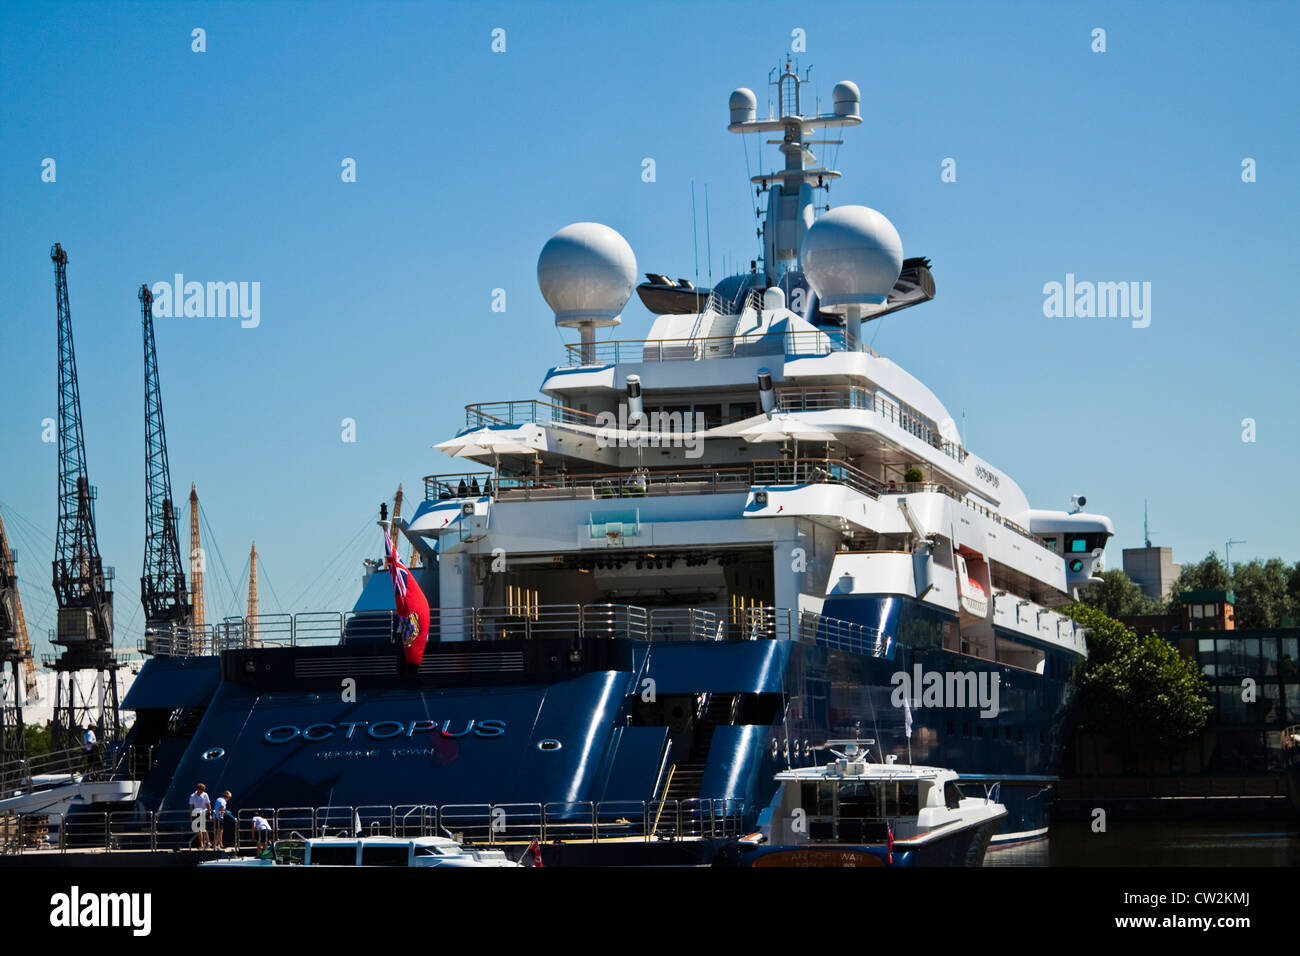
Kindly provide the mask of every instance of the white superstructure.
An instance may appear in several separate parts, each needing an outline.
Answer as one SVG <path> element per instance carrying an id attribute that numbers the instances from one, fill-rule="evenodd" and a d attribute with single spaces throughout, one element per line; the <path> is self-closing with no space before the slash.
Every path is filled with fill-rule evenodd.
<path id="1" fill-rule="evenodd" d="M 659 314 L 645 338 L 596 340 L 596 331 L 619 323 L 636 267 L 631 247 L 612 229 L 592 222 L 567 226 L 547 243 L 538 265 L 539 283 L 560 327 L 578 329 L 581 339 L 542 377 L 542 398 L 469 405 L 465 430 L 437 447 L 487 470 L 426 478 L 426 501 L 404 532 L 439 566 L 441 640 L 482 638 L 482 615 L 536 621 L 596 605 L 636 617 L 651 635 L 699 636 L 728 623 L 779 629 L 826 613 L 826 603 L 856 596 L 898 597 L 937 612 L 945 649 L 1042 673 L 1045 644 L 1084 653 L 1082 632 L 1055 610 L 1093 577 L 1113 525 L 1104 515 L 1035 509 L 1009 474 L 962 446 L 951 414 L 930 388 L 859 339 L 863 322 L 933 296 L 927 260 L 903 259 L 903 241 L 884 214 L 864 206 L 841 206 L 816 219 L 812 193 L 840 174 L 816 165 L 811 130 L 860 124 L 858 88 L 841 82 L 830 115 L 802 116 L 797 77 L 788 64 L 779 78 L 780 115 L 756 121 L 754 94 L 742 89 L 731 95 L 731 131 L 780 133 L 785 169 L 752 177 L 767 197 L 764 265 L 706 291 L 651 274 L 651 291 L 686 296 L 692 310 Z M 874 624 L 857 618 L 854 641 L 871 643 Z"/>

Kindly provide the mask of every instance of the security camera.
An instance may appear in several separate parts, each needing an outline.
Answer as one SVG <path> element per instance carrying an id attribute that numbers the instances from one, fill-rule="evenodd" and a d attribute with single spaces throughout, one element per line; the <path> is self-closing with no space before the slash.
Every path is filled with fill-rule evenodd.
<path id="1" fill-rule="evenodd" d="M 1082 509 L 1086 504 L 1087 500 L 1085 496 L 1081 495 L 1072 495 L 1070 501 L 1076 512 Z"/>

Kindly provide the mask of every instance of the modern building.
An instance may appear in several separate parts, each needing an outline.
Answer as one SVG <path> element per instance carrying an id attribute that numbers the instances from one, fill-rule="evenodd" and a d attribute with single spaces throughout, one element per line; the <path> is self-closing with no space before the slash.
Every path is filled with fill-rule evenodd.
<path id="1" fill-rule="evenodd" d="M 1173 562 L 1171 547 L 1149 547 L 1127 548 L 1122 551 L 1123 569 L 1126 575 L 1138 585 L 1146 597 L 1158 601 L 1169 600 L 1173 584 L 1182 570 L 1182 566 Z"/>

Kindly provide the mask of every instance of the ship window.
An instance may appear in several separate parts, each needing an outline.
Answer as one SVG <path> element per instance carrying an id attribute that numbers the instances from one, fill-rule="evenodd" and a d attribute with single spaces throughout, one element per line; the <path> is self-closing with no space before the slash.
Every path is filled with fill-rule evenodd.
<path id="1" fill-rule="evenodd" d="M 719 404 L 695 405 L 695 414 L 703 416 L 703 420 L 705 428 L 712 428 L 722 424 L 722 406 Z"/>
<path id="2" fill-rule="evenodd" d="M 404 867 L 408 865 L 409 847 L 404 845 L 378 845 L 364 847 L 362 853 L 362 865 L 371 866 Z"/>
<path id="3" fill-rule="evenodd" d="M 732 402 L 729 406 L 729 416 L 732 421 L 739 421 L 753 417 L 756 413 L 756 404 L 752 402 Z"/>
<path id="4" fill-rule="evenodd" d="M 343 844 L 341 845 L 313 845 L 310 850 L 310 865 L 333 866 L 356 866 L 357 844 Z"/>
<path id="5" fill-rule="evenodd" d="M 847 782 L 840 785 L 839 792 L 839 814 L 841 818 L 860 819 L 879 818 L 881 815 L 877 792 L 879 788 L 866 782 Z"/>
<path id="6" fill-rule="evenodd" d="M 1088 550 L 1088 542 L 1086 537 L 1074 537 L 1069 539 L 1070 549 L 1071 553 L 1086 553 Z"/>

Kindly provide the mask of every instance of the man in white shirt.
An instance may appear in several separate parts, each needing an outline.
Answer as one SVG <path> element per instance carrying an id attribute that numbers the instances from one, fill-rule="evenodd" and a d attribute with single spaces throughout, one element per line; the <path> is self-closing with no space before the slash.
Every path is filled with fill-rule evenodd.
<path id="1" fill-rule="evenodd" d="M 253 816 L 252 821 L 252 826 L 258 849 L 263 849 L 267 846 L 271 832 L 271 826 L 268 820 L 259 813 Z"/>
<path id="2" fill-rule="evenodd" d="M 192 829 L 200 835 L 200 849 L 206 849 L 208 845 L 207 821 L 211 806 L 211 802 L 206 792 L 205 784 L 199 783 L 188 801 L 192 818 Z"/>
<path id="3" fill-rule="evenodd" d="M 83 737 L 83 749 L 85 761 L 85 770 L 89 773 L 94 762 L 97 739 L 92 725 L 87 725 Z"/>

